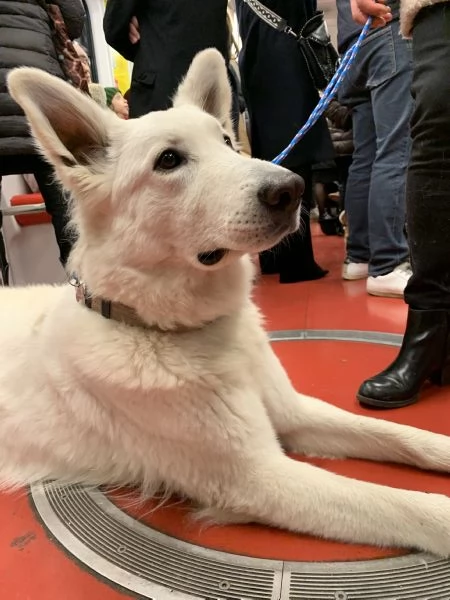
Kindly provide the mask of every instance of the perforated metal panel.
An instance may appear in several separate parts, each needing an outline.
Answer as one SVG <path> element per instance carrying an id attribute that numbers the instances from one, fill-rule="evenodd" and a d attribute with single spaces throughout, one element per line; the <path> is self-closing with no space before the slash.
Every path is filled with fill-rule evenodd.
<path id="1" fill-rule="evenodd" d="M 274 600 L 280 597 L 280 588 L 283 563 L 274 561 L 264 561 L 236 556 L 197 547 L 160 533 L 133 519 L 121 511 L 99 491 L 78 486 L 62 486 L 50 483 L 32 486 L 31 493 L 36 509 L 49 529 L 67 549 L 93 569 L 107 578 L 131 590 L 159 600 L 170 598 L 190 598 L 238 600 Z"/>
<path id="2" fill-rule="evenodd" d="M 404 557 L 357 562 L 289 563 L 238 556 L 195 546 L 160 533 L 133 519 L 121 511 L 98 490 L 90 490 L 77 486 L 63 487 L 50 483 L 32 487 L 32 499 L 43 521 L 53 534 L 69 551 L 95 571 L 125 588 L 154 600 L 344 600 L 450 600 L 450 563 L 427 555 L 415 554 Z"/>
<path id="3" fill-rule="evenodd" d="M 449 562 L 420 554 L 415 554 L 399 558 L 347 563 L 323 564 L 294 564 L 287 568 L 291 569 L 288 600 L 369 600 L 450 600 L 450 566 Z"/>

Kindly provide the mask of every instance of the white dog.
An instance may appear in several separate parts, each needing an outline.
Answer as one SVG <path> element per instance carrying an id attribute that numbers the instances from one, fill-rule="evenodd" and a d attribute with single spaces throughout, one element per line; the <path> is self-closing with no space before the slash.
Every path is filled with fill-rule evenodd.
<path id="1" fill-rule="evenodd" d="M 51 478 L 94 484 L 137 484 L 149 495 L 161 486 L 194 499 L 206 515 L 222 521 L 245 520 L 351 542 L 418 548 L 444 556 L 450 556 L 450 499 L 443 496 L 395 489 L 348 479 L 288 458 L 282 449 L 306 454 L 394 461 L 442 471 L 450 471 L 450 438 L 381 420 L 357 416 L 296 392 L 271 348 L 251 296 L 252 270 L 248 254 L 265 250 L 298 227 L 298 206 L 303 184 L 299 178 L 283 168 L 239 155 L 230 136 L 230 94 L 223 58 L 213 49 L 197 55 L 169 110 L 125 123 L 63 82 L 35 69 L 18 69 L 9 76 L 10 92 L 24 109 L 40 147 L 73 197 L 73 216 L 79 235 L 70 265 L 84 283 L 78 290 L 78 303 L 73 285 L 0 290 L 1 371 L 0 378 L 0 477 L 5 487 Z"/>

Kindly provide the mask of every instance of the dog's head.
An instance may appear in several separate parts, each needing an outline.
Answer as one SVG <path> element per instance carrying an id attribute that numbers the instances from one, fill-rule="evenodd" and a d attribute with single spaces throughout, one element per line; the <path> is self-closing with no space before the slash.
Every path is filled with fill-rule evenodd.
<path id="1" fill-rule="evenodd" d="M 97 245 L 114 243 L 119 255 L 123 244 L 144 267 L 162 259 L 186 260 L 199 269 L 209 268 L 208 263 L 225 259 L 227 254 L 239 254 L 267 249 L 298 226 L 298 209 L 301 181 L 288 171 L 264 162 L 248 159 L 239 155 L 231 131 L 230 113 L 231 97 L 224 62 L 218 52 L 206 49 L 196 57 L 174 100 L 174 107 L 167 111 L 150 114 L 138 120 L 122 122 L 64 83 L 38 70 L 18 69 L 9 76 L 9 85 L 12 95 L 25 110 L 35 136 L 45 155 L 55 167 L 58 176 L 75 198 L 75 217 L 83 243 Z"/>
<path id="2" fill-rule="evenodd" d="M 11 73 L 8 80 L 10 92 L 26 113 L 34 136 L 44 155 L 54 165 L 57 176 L 73 196 L 72 213 L 79 238 L 74 251 L 72 264 L 87 281 L 99 279 L 103 263 L 110 272 L 112 265 L 129 273 L 182 268 L 191 271 L 213 271 L 237 261 L 244 253 L 254 253 L 269 248 L 298 227 L 300 197 L 303 190 L 303 181 L 284 168 L 240 155 L 233 137 L 230 118 L 231 96 L 224 60 L 216 50 L 208 49 L 197 55 L 177 92 L 171 109 L 128 121 L 119 120 L 112 111 L 100 108 L 89 98 L 62 81 L 36 69 L 20 68 Z"/>

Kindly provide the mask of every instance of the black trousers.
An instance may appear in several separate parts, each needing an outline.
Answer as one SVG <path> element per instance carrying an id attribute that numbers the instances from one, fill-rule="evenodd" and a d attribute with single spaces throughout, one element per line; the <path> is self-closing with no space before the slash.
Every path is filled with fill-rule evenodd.
<path id="1" fill-rule="evenodd" d="M 45 203 L 46 209 L 51 217 L 56 239 L 59 249 L 61 263 L 65 266 L 74 242 L 74 235 L 67 227 L 69 222 L 67 197 L 61 186 L 55 180 L 53 169 L 45 163 L 42 167 L 33 172 Z"/>
<path id="2" fill-rule="evenodd" d="M 59 249 L 61 263 L 65 266 L 74 241 L 74 235 L 67 228 L 69 220 L 68 212 L 67 199 L 66 195 L 62 188 L 55 180 L 54 172 L 51 166 L 39 156 L 34 155 L 28 156 L 11 156 L 1 157 L 0 184 L 2 175 L 20 174 L 29 173 L 33 173 L 45 203 L 46 209 L 51 217 L 56 239 Z"/>
<path id="3" fill-rule="evenodd" d="M 412 138 L 412 150 L 407 179 L 407 226 L 413 274 L 405 290 L 405 300 L 411 308 L 418 310 L 450 309 L 450 2 L 444 2 L 421 10 L 414 23 L 413 38 L 414 70 L 412 91 L 415 101 L 411 132 Z"/>
<path id="4" fill-rule="evenodd" d="M 260 262 L 262 274 L 270 274 L 279 273 L 281 283 L 292 283 L 318 279 L 327 273 L 315 262 L 310 227 L 310 210 L 312 202 L 313 188 L 312 167 L 305 166 L 295 169 L 291 169 L 303 178 L 305 182 L 305 189 L 302 201 L 301 224 L 299 230 L 284 239 L 272 249 L 260 253 Z"/>

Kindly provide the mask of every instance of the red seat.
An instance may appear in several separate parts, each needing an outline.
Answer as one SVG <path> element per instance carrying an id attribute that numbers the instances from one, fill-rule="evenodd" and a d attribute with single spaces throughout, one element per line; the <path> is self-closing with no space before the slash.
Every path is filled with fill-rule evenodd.
<path id="1" fill-rule="evenodd" d="M 38 204 L 42 204 L 42 212 L 30 214 L 16 215 L 14 217 L 18 224 L 22 227 L 34 226 L 35 225 L 51 223 L 51 216 L 46 211 L 43 199 L 40 193 L 34 193 L 32 194 L 20 194 L 12 197 L 10 201 L 12 207 L 24 206 Z"/>

